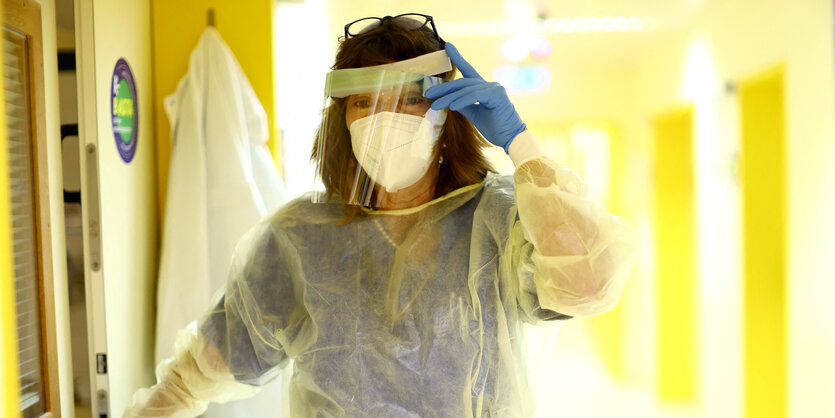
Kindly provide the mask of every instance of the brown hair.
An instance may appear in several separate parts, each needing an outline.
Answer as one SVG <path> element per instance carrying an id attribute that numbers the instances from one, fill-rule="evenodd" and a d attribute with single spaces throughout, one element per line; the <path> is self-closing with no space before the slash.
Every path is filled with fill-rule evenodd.
<path id="1" fill-rule="evenodd" d="M 358 68 L 400 61 L 443 49 L 444 45 L 440 44 L 429 27 L 425 26 L 417 30 L 397 19 L 387 19 L 379 25 L 356 36 L 341 40 L 332 69 Z M 472 124 L 459 112 L 449 111 L 433 155 L 433 161 L 443 160 L 438 174 L 434 197 L 439 197 L 461 187 L 480 182 L 492 168 L 482 153 L 481 148 L 487 143 Z M 311 157 L 317 164 L 317 171 L 324 184 L 329 195 L 339 196 L 343 202 L 349 202 L 358 197 L 353 189 L 359 164 L 353 153 L 350 136 L 345 120 L 346 98 L 333 98 L 330 105 L 324 109 L 323 123 L 317 132 Z M 348 205 L 345 223 L 361 212 L 357 206 Z M 439 76 L 450 80 L 455 76 L 456 68 Z M 362 173 L 362 179 L 368 174 Z"/>

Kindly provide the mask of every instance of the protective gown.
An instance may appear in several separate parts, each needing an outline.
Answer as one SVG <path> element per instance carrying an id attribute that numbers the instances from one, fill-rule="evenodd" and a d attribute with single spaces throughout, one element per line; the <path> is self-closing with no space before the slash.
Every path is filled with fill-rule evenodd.
<path id="1" fill-rule="evenodd" d="M 179 333 L 175 356 L 158 367 L 159 384 L 136 394 L 134 406 L 125 416 L 192 416 L 204 409 L 207 401 L 223 401 L 252 394 L 258 387 L 274 378 L 289 359 L 294 359 L 290 388 L 290 410 L 293 417 L 367 416 L 372 417 L 504 417 L 529 416 L 533 413 L 532 390 L 528 387 L 521 323 L 600 314 L 615 307 L 634 259 L 634 234 L 628 223 L 585 197 L 585 185 L 575 173 L 541 156 L 520 164 L 513 176 L 490 175 L 481 183 L 469 186 L 410 210 L 369 211 L 345 224 L 345 208 L 340 202 L 313 204 L 304 196 L 290 203 L 249 231 L 238 245 L 225 293 L 217 295 L 213 308 L 198 322 Z"/>

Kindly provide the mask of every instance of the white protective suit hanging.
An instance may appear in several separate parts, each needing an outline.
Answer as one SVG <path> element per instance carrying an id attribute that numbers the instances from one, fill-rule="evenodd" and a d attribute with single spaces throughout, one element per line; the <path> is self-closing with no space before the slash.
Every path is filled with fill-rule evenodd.
<path id="1" fill-rule="evenodd" d="M 165 106 L 172 128 L 172 148 L 159 273 L 156 342 L 156 361 L 160 362 L 173 354 L 176 333 L 190 322 L 201 317 L 210 306 L 213 294 L 225 284 L 234 247 L 241 236 L 264 216 L 278 208 L 284 201 L 283 185 L 267 148 L 268 128 L 266 114 L 233 54 L 214 28 L 210 27 L 204 31 L 196 49 L 191 54 L 188 73 L 180 82 L 176 92 L 165 99 Z M 254 398 L 210 407 L 204 417 L 272 417 L 276 410 L 276 400 L 281 398 L 281 383 L 275 381 Z"/>

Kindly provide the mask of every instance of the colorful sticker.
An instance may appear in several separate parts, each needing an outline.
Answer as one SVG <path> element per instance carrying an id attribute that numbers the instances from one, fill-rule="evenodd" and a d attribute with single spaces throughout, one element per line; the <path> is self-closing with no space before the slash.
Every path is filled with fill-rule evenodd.
<path id="1" fill-rule="evenodd" d="M 124 58 L 120 58 L 117 62 L 113 72 L 111 91 L 111 109 L 112 125 L 116 146 L 123 161 L 130 163 L 134 157 L 137 146 L 139 119 L 138 110 L 138 98 L 134 76 L 128 64 Z"/>

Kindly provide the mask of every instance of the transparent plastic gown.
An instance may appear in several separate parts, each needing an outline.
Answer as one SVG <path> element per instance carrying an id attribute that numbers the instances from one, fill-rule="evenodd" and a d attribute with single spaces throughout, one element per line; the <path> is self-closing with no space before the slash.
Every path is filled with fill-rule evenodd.
<path id="1" fill-rule="evenodd" d="M 345 207 L 340 203 L 312 204 L 308 195 L 290 203 L 250 231 L 238 245 L 226 289 L 205 317 L 179 333 L 175 357 L 160 364 L 157 372 L 160 384 L 136 393 L 134 403 L 124 416 L 196 416 L 211 402 L 246 397 L 275 377 L 290 358 L 294 359 L 289 396 L 292 417 L 366 416 L 371 417 L 502 417 L 531 416 L 533 409 L 532 391 L 527 382 L 521 323 L 600 314 L 616 305 L 634 259 L 634 234 L 627 222 L 585 198 L 585 186 L 576 174 L 541 157 L 520 164 L 513 176 L 490 175 L 481 183 L 465 187 L 416 208 L 396 211 L 370 211 L 343 226 Z"/>

